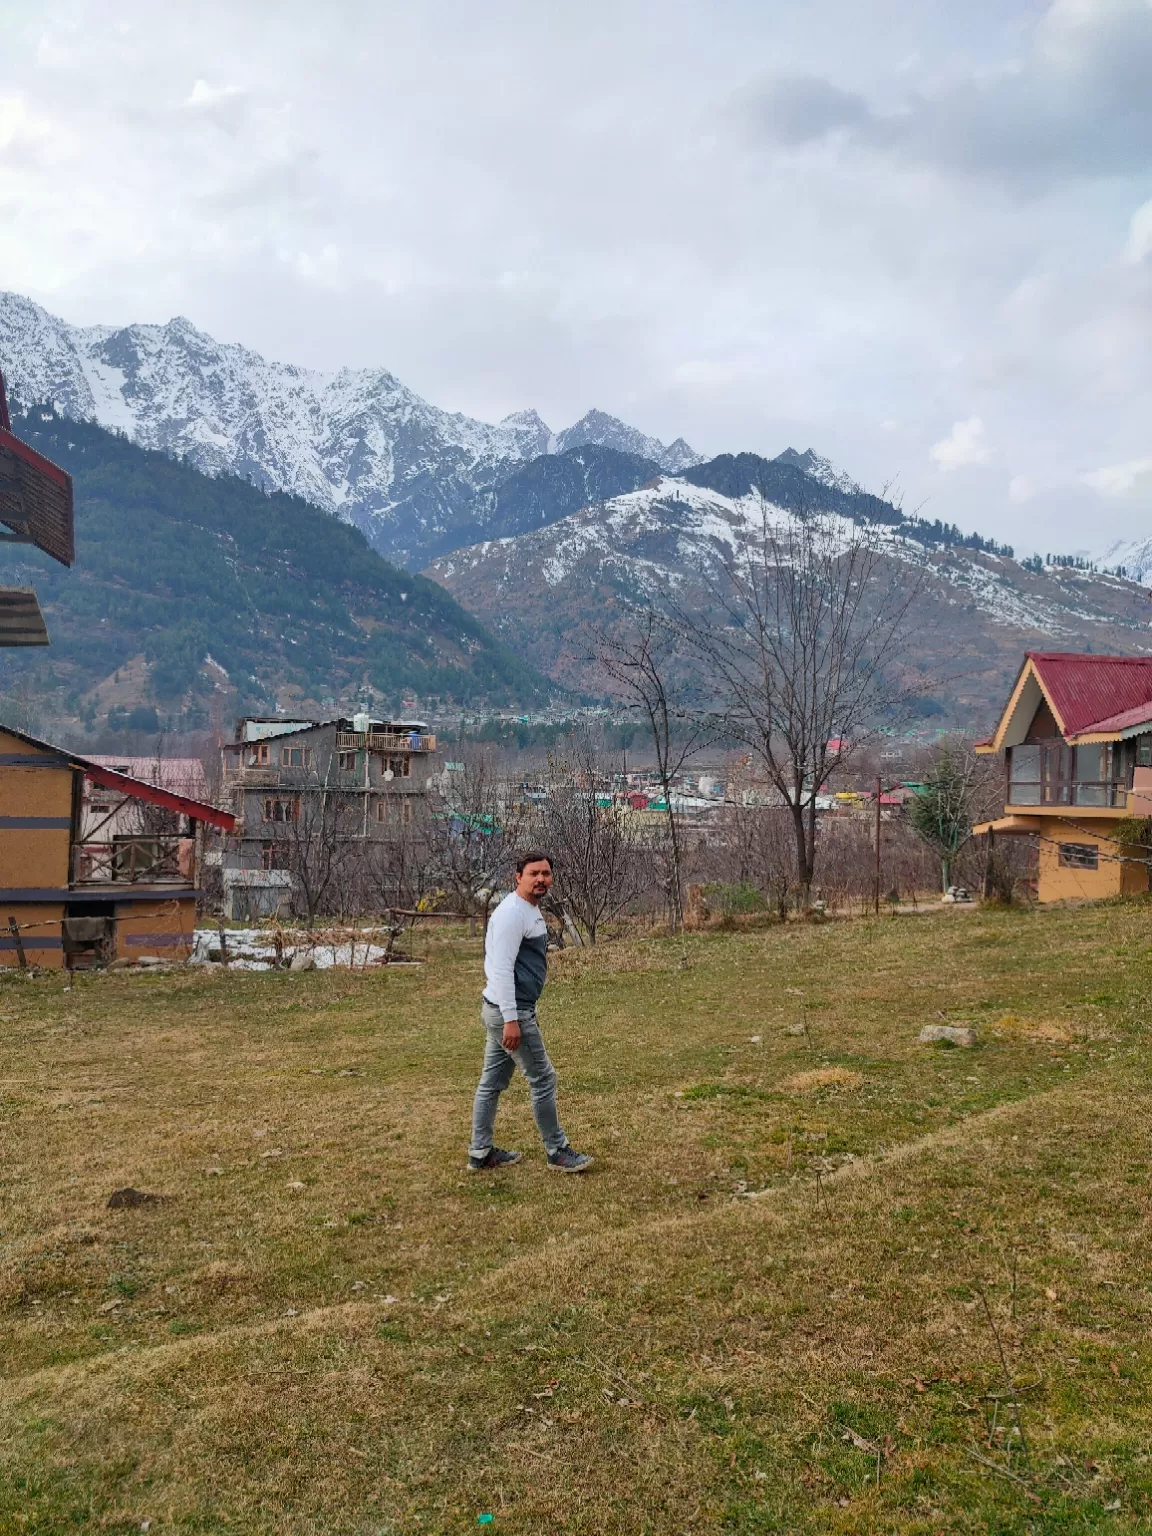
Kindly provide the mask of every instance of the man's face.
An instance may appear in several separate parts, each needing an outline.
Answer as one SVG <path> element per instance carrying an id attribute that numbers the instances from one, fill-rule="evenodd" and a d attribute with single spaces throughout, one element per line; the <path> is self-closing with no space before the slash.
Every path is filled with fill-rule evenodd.
<path id="1" fill-rule="evenodd" d="M 517 878 L 516 887 L 517 893 L 521 898 L 538 903 L 549 891 L 553 878 L 550 862 L 546 860 L 539 860 L 527 864 Z"/>

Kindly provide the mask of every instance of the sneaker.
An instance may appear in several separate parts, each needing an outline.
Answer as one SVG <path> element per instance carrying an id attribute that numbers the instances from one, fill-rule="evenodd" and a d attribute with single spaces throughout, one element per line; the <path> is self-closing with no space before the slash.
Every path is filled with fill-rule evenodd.
<path id="1" fill-rule="evenodd" d="M 501 1149 L 494 1146 L 481 1158 L 470 1156 L 468 1162 L 468 1171 L 475 1172 L 510 1166 L 519 1162 L 522 1158 L 522 1154 L 517 1151 Z"/>
<path id="2" fill-rule="evenodd" d="M 569 1173 L 577 1173 L 585 1171 L 592 1166 L 593 1158 L 586 1154 L 577 1153 L 569 1145 L 548 1156 L 548 1164 L 554 1170 Z"/>

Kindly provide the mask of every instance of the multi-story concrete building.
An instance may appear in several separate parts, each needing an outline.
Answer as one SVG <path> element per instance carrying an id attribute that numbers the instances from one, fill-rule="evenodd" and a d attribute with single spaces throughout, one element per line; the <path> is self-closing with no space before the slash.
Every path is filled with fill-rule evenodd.
<path id="1" fill-rule="evenodd" d="M 436 740 L 423 721 L 372 720 L 367 714 L 325 721 L 245 717 L 236 722 L 236 739 L 223 747 L 223 793 L 236 818 L 236 829 L 222 857 L 225 913 L 236 919 L 271 915 L 289 905 L 295 887 L 309 879 L 309 870 L 336 847 L 401 838 L 432 790 L 436 769 Z"/>

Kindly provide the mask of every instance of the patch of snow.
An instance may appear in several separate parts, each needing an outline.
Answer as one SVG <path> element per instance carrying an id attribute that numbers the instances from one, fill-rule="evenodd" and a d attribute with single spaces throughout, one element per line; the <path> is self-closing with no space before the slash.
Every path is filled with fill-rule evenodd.
<path id="1" fill-rule="evenodd" d="M 297 953 L 311 952 L 317 969 L 359 967 L 378 963 L 386 953 L 385 945 L 364 942 L 328 943 L 301 938 L 284 946 L 284 956 L 289 960 Z M 276 953 L 274 940 L 268 930 L 258 929 L 225 930 L 230 968 L 239 970 L 266 971 L 275 968 Z M 196 928 L 193 934 L 193 957 L 206 960 L 209 952 L 219 948 L 219 934 L 216 928 Z"/>

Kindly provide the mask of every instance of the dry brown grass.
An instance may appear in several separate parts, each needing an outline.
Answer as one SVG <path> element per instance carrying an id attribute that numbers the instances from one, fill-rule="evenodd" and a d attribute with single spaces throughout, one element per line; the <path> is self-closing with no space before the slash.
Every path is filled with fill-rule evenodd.
<path id="1" fill-rule="evenodd" d="M 1011 914 L 689 937 L 687 970 L 678 944 L 645 941 L 562 960 L 542 1009 L 570 1134 L 598 1156 L 593 1176 L 556 1180 L 543 1167 L 520 1089 L 502 1113 L 501 1138 L 528 1153 L 523 1165 L 491 1180 L 462 1173 L 468 1104 L 477 1064 L 477 944 L 436 940 L 421 974 L 99 978 L 65 995 L 54 981 L 2 985 L 0 1343 L 0 1530 L 268 1533 L 461 1532 L 490 1510 L 498 1533 L 775 1533 L 1140 1532 L 1152 1520 L 1149 1181 L 1146 907 L 1138 904 L 1070 913 Z M 968 1016 L 1068 1019 L 1069 1039 L 994 1028 L 974 1052 L 923 1052 L 918 1028 L 961 1002 Z M 1029 1457 L 1014 1444 L 998 1347 L 980 1298 L 987 1299 L 1020 1401 Z M 164 1205 L 108 1211 L 108 1193 L 123 1184 L 176 1197 Z M 809 1035 L 785 1035 L 798 1007 L 802 989 Z"/>
<path id="2" fill-rule="evenodd" d="M 1088 1032 L 1083 1025 L 1077 1026 L 1063 1020 L 1026 1018 L 1011 1013 L 1003 1015 L 993 1023 L 992 1029 L 995 1034 L 1020 1039 L 1060 1045 L 1067 1045 L 1078 1039 L 1084 1039 Z"/>
<path id="3" fill-rule="evenodd" d="M 864 1077 L 861 1073 L 838 1067 L 822 1067 L 799 1072 L 783 1080 L 780 1084 L 781 1090 L 792 1093 L 807 1093 L 823 1088 L 833 1087 L 851 1089 L 859 1088 L 864 1083 Z"/>

